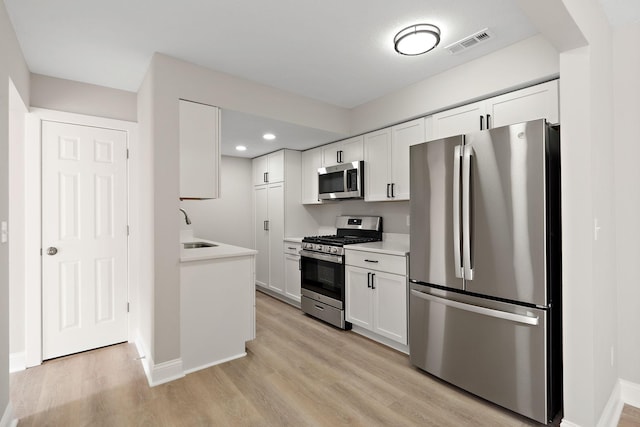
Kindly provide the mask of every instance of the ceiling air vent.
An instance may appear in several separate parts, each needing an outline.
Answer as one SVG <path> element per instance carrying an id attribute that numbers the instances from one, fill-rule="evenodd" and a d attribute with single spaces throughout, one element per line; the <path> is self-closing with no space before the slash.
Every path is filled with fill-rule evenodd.
<path id="1" fill-rule="evenodd" d="M 494 38 L 493 34 L 486 28 L 474 34 L 464 38 L 445 47 L 451 54 L 456 54 L 462 51 L 473 47 L 481 43 Z"/>

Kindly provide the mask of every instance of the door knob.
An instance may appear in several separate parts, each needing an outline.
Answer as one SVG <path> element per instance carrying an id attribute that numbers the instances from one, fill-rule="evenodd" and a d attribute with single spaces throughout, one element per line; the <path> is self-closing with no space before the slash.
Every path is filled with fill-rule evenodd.
<path id="1" fill-rule="evenodd" d="M 51 247 L 47 248 L 47 254 L 51 256 L 54 255 L 56 255 L 58 251 L 56 247 Z"/>

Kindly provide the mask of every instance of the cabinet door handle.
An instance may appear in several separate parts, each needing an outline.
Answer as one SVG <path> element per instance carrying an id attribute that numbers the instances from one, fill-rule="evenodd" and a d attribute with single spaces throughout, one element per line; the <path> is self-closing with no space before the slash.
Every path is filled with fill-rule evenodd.
<path id="1" fill-rule="evenodd" d="M 386 194 L 387 198 L 390 198 L 390 185 L 391 184 L 387 183 Z"/>
<path id="2" fill-rule="evenodd" d="M 296 247 L 288 247 L 289 250 L 296 250 Z"/>
<path id="3" fill-rule="evenodd" d="M 391 183 L 391 198 L 394 198 L 395 196 L 395 184 L 393 183 Z"/>
<path id="4" fill-rule="evenodd" d="M 371 289 L 376 289 L 375 286 L 374 281 L 375 273 L 371 273 Z"/>
<path id="5" fill-rule="evenodd" d="M 483 130 L 484 124 L 484 116 L 481 115 L 480 118 L 480 130 Z"/>
<path id="6" fill-rule="evenodd" d="M 368 272 L 367 275 L 368 273 L 367 282 L 367 287 L 369 288 L 373 287 L 371 285 L 371 274 L 373 273 Z"/>
<path id="7" fill-rule="evenodd" d="M 336 162 L 339 163 L 340 163 L 340 150 L 337 150 L 336 153 Z"/>
<path id="8" fill-rule="evenodd" d="M 365 259 L 364 261 L 366 262 L 373 263 L 377 263 L 380 261 L 376 260 Z"/>
<path id="9" fill-rule="evenodd" d="M 486 116 L 486 129 L 490 129 L 491 128 L 490 121 L 491 116 L 492 115 L 488 114 Z"/>
<path id="10" fill-rule="evenodd" d="M 263 229 L 266 231 L 270 230 L 269 229 L 269 222 L 270 221 L 267 220 L 263 221 Z"/>

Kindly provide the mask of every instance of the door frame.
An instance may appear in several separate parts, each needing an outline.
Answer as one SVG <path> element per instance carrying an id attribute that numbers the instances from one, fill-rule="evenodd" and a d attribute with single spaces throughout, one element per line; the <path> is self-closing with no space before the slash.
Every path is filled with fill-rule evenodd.
<path id="1" fill-rule="evenodd" d="M 140 264 L 139 238 L 137 233 L 139 220 L 136 214 L 139 188 L 136 184 L 139 180 L 136 174 L 140 169 L 137 164 L 138 136 L 138 124 L 134 122 L 31 107 L 26 119 L 25 152 L 25 224 L 28 224 L 25 232 L 25 367 L 37 366 L 42 363 L 42 222 L 42 139 L 41 130 L 43 121 L 52 121 L 94 127 L 107 128 L 126 132 L 129 157 L 127 164 L 127 213 L 130 232 L 128 240 L 127 273 L 129 310 L 128 329 L 128 340 L 135 339 L 138 328 L 137 314 L 138 310 L 137 286 L 138 268 Z"/>

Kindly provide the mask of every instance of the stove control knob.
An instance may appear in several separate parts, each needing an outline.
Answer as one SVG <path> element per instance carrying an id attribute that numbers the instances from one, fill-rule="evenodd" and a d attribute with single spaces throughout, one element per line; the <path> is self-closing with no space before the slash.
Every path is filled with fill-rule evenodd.
<path id="1" fill-rule="evenodd" d="M 333 247 L 332 249 L 331 247 L 331 251 L 332 253 L 336 253 L 338 252 L 338 248 L 337 247 Z"/>
<path id="2" fill-rule="evenodd" d="M 316 248 L 316 250 L 321 251 L 323 251 L 323 246 L 321 245 L 317 245 Z"/>

